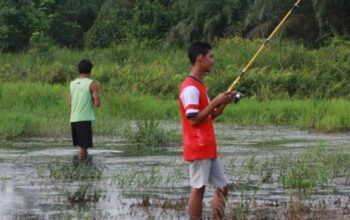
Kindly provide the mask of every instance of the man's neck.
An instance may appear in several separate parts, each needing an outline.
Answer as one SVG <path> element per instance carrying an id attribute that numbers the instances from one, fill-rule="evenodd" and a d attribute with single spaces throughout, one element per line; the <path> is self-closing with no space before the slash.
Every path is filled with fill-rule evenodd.
<path id="1" fill-rule="evenodd" d="M 90 78 L 90 74 L 84 73 L 80 73 L 79 78 Z"/>
<path id="2" fill-rule="evenodd" d="M 205 73 L 198 68 L 199 67 L 193 66 L 191 70 L 190 75 L 191 76 L 195 78 L 201 82 L 205 81 L 204 80 L 204 77 Z"/>

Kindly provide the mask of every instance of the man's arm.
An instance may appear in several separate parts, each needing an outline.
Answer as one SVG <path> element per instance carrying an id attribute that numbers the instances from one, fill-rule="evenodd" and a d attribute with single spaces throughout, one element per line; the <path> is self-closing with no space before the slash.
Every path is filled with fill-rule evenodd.
<path id="1" fill-rule="evenodd" d="M 68 104 L 70 107 L 71 105 L 71 95 L 69 91 L 67 98 Z"/>
<path id="2" fill-rule="evenodd" d="M 231 103 L 231 97 L 230 99 L 231 92 L 224 92 L 226 93 L 221 93 L 212 100 L 207 107 L 202 110 L 195 115 L 191 117 L 189 117 L 191 124 L 195 126 L 201 123 L 202 122 L 210 115 L 214 118 L 221 114 L 223 110 L 230 101 Z"/>
<path id="3" fill-rule="evenodd" d="M 211 113 L 212 119 L 214 119 L 223 113 L 223 111 L 227 105 L 228 104 L 222 104 L 220 105 L 216 108 L 214 110 L 212 114 Z"/>
<path id="4" fill-rule="evenodd" d="M 92 95 L 93 103 L 95 107 L 99 107 L 100 105 L 99 89 L 98 83 L 94 81 L 94 83 L 93 81 L 90 85 L 90 90 Z"/>
<path id="5" fill-rule="evenodd" d="M 214 119 L 223 113 L 223 111 L 228 104 L 233 103 L 237 103 L 240 99 L 242 95 L 241 93 L 235 91 L 226 93 L 229 98 L 230 99 L 227 99 L 225 103 L 220 105 L 216 108 L 214 110 L 212 114 L 211 113 L 212 119 Z M 238 94 L 238 97 L 234 95 L 234 94 Z"/>

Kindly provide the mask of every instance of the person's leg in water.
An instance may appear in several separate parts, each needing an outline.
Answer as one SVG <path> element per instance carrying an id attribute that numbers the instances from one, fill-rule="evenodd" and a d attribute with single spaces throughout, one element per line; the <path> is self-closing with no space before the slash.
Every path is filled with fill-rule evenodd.
<path id="1" fill-rule="evenodd" d="M 80 159 L 85 159 L 87 157 L 88 153 L 87 148 L 80 146 L 78 147 L 80 148 L 79 155 Z"/>
<path id="2" fill-rule="evenodd" d="M 214 195 L 212 202 L 213 215 L 213 219 L 223 219 L 224 217 L 225 206 L 227 198 L 228 192 L 228 185 L 227 185 L 222 188 L 223 189 L 218 188 L 215 190 Z"/>
<path id="3" fill-rule="evenodd" d="M 205 190 L 205 186 L 202 187 L 197 189 L 192 187 L 190 195 L 188 204 L 189 206 L 189 210 L 190 220 L 201 220 L 202 218 L 202 204 Z"/>
<path id="4" fill-rule="evenodd" d="M 79 123 L 78 132 L 78 141 L 77 145 L 78 145 L 80 149 L 79 154 L 81 159 L 85 159 L 87 157 L 88 153 L 88 148 L 90 148 L 93 146 L 92 141 L 92 128 L 91 121 L 84 121 Z"/>

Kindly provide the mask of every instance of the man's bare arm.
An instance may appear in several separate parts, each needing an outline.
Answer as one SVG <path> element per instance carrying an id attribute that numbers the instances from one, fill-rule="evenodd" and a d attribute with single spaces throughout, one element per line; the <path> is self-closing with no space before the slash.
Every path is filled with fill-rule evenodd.
<path id="1" fill-rule="evenodd" d="M 69 92 L 67 97 L 68 105 L 71 106 L 71 94 Z"/>
<path id="2" fill-rule="evenodd" d="M 226 104 L 230 102 L 230 98 L 228 93 L 221 93 L 211 101 L 208 106 L 199 112 L 194 116 L 189 118 L 190 121 L 192 125 L 196 126 L 197 125 L 204 121 L 209 115 L 216 117 L 221 113 Z M 221 108 L 221 112 L 217 112 L 219 108 L 220 110 Z M 225 105 L 222 107 L 220 106 Z"/>
<path id="3" fill-rule="evenodd" d="M 224 104 L 220 105 L 216 108 L 214 110 L 212 114 L 211 113 L 212 119 L 218 118 L 217 117 L 223 113 L 223 111 L 227 105 L 228 104 Z"/>
<path id="4" fill-rule="evenodd" d="M 94 83 L 93 81 L 90 85 L 90 90 L 92 94 L 93 102 L 94 106 L 96 107 L 100 107 L 100 101 L 99 92 L 99 88 L 98 83 L 94 81 Z"/>

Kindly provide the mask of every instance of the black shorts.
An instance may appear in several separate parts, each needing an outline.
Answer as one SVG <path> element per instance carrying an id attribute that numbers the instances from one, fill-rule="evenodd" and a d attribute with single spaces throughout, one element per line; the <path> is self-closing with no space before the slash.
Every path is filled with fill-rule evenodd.
<path id="1" fill-rule="evenodd" d="M 82 121 L 80 122 L 73 122 L 71 123 L 71 127 L 73 143 L 74 146 L 79 146 L 85 148 L 90 148 L 93 146 L 92 141 L 92 125 L 91 121 Z"/>

